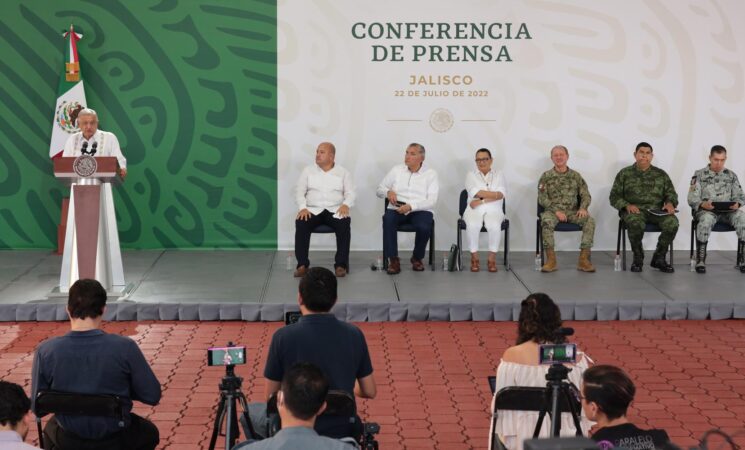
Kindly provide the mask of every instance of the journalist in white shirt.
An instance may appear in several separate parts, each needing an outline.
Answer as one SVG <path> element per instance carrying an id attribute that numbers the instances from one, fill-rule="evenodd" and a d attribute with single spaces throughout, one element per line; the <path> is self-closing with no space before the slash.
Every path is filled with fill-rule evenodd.
<path id="1" fill-rule="evenodd" d="M 462 217 L 466 224 L 466 233 L 468 249 L 471 253 L 471 272 L 478 272 L 480 268 L 480 262 L 478 252 L 480 233 L 483 225 L 487 230 L 488 236 L 488 272 L 497 272 L 496 254 L 498 250 L 501 236 L 501 224 L 504 219 L 503 204 L 506 193 L 506 183 L 501 171 L 495 171 L 491 168 L 493 161 L 491 153 L 487 148 L 477 150 L 475 158 L 477 169 L 467 174 L 465 182 L 465 186 L 469 197 L 469 204 Z"/>
<path id="2" fill-rule="evenodd" d="M 414 271 L 424 271 L 423 260 L 426 247 L 432 233 L 433 217 L 433 210 L 437 202 L 439 187 L 437 172 L 424 164 L 425 154 L 425 149 L 421 144 L 413 143 L 406 148 L 404 164 L 395 166 L 385 177 L 377 188 L 378 197 L 388 199 L 389 205 L 383 217 L 383 235 L 384 257 L 389 259 L 387 273 L 392 274 L 400 273 L 400 260 L 398 256 L 397 233 L 398 226 L 404 224 L 412 224 L 416 230 L 415 244 L 411 263 Z"/>
<path id="3" fill-rule="evenodd" d="M 349 267 L 349 254 L 351 235 L 350 207 L 354 205 L 355 193 L 351 175 L 347 170 L 335 163 L 335 146 L 327 141 L 318 145 L 316 152 L 315 163 L 304 168 L 298 180 L 296 191 L 296 200 L 299 210 L 296 218 L 295 249 L 297 260 L 297 268 L 293 276 L 298 277 L 304 276 L 310 264 L 308 254 L 312 230 L 322 224 L 331 227 L 336 234 L 337 251 L 335 257 L 335 273 L 337 277 L 345 276 Z"/>
<path id="4" fill-rule="evenodd" d="M 118 139 L 113 133 L 104 131 L 98 129 L 98 117 L 96 111 L 85 107 L 78 115 L 77 124 L 81 131 L 74 133 L 67 139 L 62 156 L 67 157 L 76 157 L 85 154 L 89 154 L 93 156 L 113 156 L 117 158 L 119 164 L 121 177 L 124 178 L 127 173 L 127 162 L 122 153 Z"/>

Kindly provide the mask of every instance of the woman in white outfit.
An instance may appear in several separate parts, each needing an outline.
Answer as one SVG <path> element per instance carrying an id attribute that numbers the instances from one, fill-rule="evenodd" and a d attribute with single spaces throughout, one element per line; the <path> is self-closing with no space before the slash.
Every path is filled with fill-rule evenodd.
<path id="1" fill-rule="evenodd" d="M 466 232 L 467 244 L 471 253 L 471 272 L 477 272 L 481 269 L 478 253 L 479 239 L 482 225 L 486 227 L 488 234 L 488 272 L 497 272 L 496 254 L 498 250 L 501 234 L 501 225 L 504 218 L 503 207 L 503 200 L 506 194 L 506 183 L 501 171 L 494 172 L 491 168 L 493 160 L 489 149 L 481 148 L 476 153 L 476 170 L 467 174 L 465 184 L 470 200 L 469 204 L 462 216 L 466 224 Z"/>
<path id="2" fill-rule="evenodd" d="M 522 301 L 519 319 L 517 344 L 507 349 L 502 356 L 497 372 L 495 393 L 506 386 L 521 386 L 546 387 L 546 377 L 550 365 L 539 365 L 539 349 L 541 344 L 560 344 L 566 342 L 566 337 L 556 333 L 562 324 L 559 308 L 548 295 L 535 292 Z M 489 439 L 489 449 L 494 448 L 492 440 L 496 438 L 500 439 L 508 450 L 523 450 L 523 439 L 532 439 L 539 412 L 528 411 L 500 410 L 496 424 L 492 423 Z M 592 362 L 584 353 L 578 352 L 576 365 L 572 365 L 568 377 L 570 382 L 579 388 L 584 372 Z M 561 436 L 575 436 L 576 430 L 570 413 L 561 413 Z M 539 437 L 550 437 L 550 419 L 546 417 L 542 425 Z M 586 436 L 592 424 L 583 413 L 581 420 L 582 434 Z"/>

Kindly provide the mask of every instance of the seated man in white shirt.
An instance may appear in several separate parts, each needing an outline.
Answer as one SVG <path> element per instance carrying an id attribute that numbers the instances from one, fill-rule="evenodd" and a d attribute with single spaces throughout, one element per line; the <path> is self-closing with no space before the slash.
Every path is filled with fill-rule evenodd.
<path id="1" fill-rule="evenodd" d="M 113 133 L 104 131 L 98 129 L 98 117 L 96 111 L 92 109 L 86 108 L 79 112 L 77 120 L 77 125 L 81 131 L 71 134 L 66 143 L 63 152 L 63 156 L 68 157 L 75 157 L 87 154 L 93 156 L 113 156 L 117 158 L 120 168 L 120 174 L 123 179 L 127 173 L 127 163 L 126 159 L 123 155 L 117 138 Z"/>
<path id="2" fill-rule="evenodd" d="M 388 274 L 400 274 L 400 260 L 398 256 L 397 229 L 399 225 L 408 223 L 413 225 L 416 230 L 415 244 L 411 263 L 414 271 L 424 271 L 424 265 L 422 261 L 425 254 L 426 245 L 430 238 L 432 231 L 433 210 L 438 198 L 439 185 L 437 171 L 424 166 L 425 149 L 421 144 L 413 143 L 406 148 L 404 164 L 395 166 L 385 177 L 377 189 L 378 197 L 388 199 L 390 203 L 383 217 L 383 237 L 384 257 L 389 258 Z"/>
<path id="3" fill-rule="evenodd" d="M 319 225 L 324 224 L 335 230 L 337 249 L 335 257 L 335 273 L 337 277 L 344 277 L 348 271 L 351 234 L 351 221 L 349 208 L 353 205 L 355 196 L 353 183 L 349 172 L 334 162 L 335 156 L 335 146 L 328 142 L 322 142 L 316 150 L 315 164 L 307 166 L 300 175 L 296 190 L 296 201 L 299 211 L 296 217 L 295 250 L 297 266 L 294 277 L 303 277 L 307 272 L 310 262 L 308 256 L 312 230 Z"/>

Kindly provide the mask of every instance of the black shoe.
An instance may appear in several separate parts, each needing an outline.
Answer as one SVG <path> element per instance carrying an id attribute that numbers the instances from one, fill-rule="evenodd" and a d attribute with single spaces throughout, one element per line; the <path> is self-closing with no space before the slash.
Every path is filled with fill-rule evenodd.
<path id="1" fill-rule="evenodd" d="M 667 263 L 667 261 L 663 258 L 655 258 L 650 262 L 651 267 L 655 268 L 659 270 L 664 273 L 674 273 L 674 267 Z"/>
<path id="2" fill-rule="evenodd" d="M 639 263 L 635 262 L 631 264 L 630 271 L 638 273 L 638 272 L 642 272 L 642 263 Z"/>
<path id="3" fill-rule="evenodd" d="M 741 264 L 743 265 L 740 265 L 740 272 L 744 274 L 745 274 L 745 264 Z"/>
<path id="4" fill-rule="evenodd" d="M 705 274 L 706 272 L 706 266 L 702 265 L 696 265 L 695 270 L 697 273 L 701 274 Z"/>

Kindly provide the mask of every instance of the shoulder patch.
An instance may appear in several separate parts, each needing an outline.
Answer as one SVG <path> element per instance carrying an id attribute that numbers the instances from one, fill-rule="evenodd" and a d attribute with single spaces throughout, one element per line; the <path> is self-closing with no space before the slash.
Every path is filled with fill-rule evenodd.
<path id="1" fill-rule="evenodd" d="M 695 174 L 691 179 L 691 186 L 694 186 L 697 182 L 697 177 Z"/>
<path id="2" fill-rule="evenodd" d="M 539 183 L 538 188 L 539 191 L 544 192 L 545 188 L 545 187 L 544 183 Z"/>

